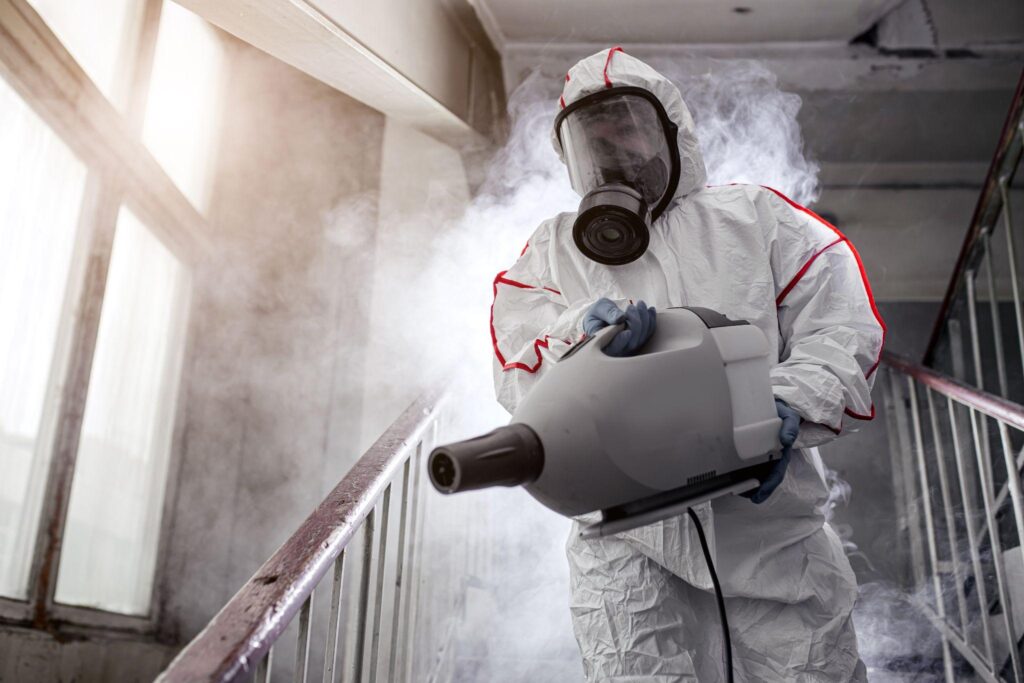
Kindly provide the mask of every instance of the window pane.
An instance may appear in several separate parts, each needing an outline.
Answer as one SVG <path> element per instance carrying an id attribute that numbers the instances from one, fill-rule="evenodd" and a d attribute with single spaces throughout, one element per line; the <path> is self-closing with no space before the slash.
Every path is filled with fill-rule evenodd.
<path id="1" fill-rule="evenodd" d="M 198 210 L 206 211 L 216 130 L 218 120 L 220 83 L 223 56 L 221 42 L 213 27 L 196 15 L 173 2 L 165 1 L 163 7 L 144 127 L 144 141 L 166 171 Z"/>
<path id="2" fill-rule="evenodd" d="M 66 292 L 86 169 L 0 77 L 0 595 L 22 599 L 26 595 L 27 579 L 50 450 L 44 418 L 52 414 L 46 406 L 52 364 L 57 344 L 60 316 Z"/>
<path id="3" fill-rule="evenodd" d="M 189 272 L 128 210 L 122 209 L 118 220 L 84 416 L 57 583 L 56 601 L 137 615 L 148 613 L 157 550 L 182 359 L 190 284 Z"/>
<path id="4" fill-rule="evenodd" d="M 118 105 L 124 105 L 126 84 L 120 80 L 127 76 L 128 69 L 123 68 L 127 58 L 133 52 L 138 35 L 138 21 L 145 0 L 28 0 L 33 7 L 101 91 Z"/>

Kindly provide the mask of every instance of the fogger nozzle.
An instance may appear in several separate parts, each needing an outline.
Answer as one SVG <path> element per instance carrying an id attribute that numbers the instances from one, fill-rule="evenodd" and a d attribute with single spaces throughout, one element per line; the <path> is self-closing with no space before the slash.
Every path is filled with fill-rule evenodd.
<path id="1" fill-rule="evenodd" d="M 497 486 L 516 486 L 531 483 L 539 477 L 543 468 L 544 454 L 542 445 L 535 431 L 524 424 L 515 423 L 496 429 L 484 435 L 435 448 L 431 453 L 428 462 L 429 476 L 435 488 L 442 493 L 448 494 Z"/>

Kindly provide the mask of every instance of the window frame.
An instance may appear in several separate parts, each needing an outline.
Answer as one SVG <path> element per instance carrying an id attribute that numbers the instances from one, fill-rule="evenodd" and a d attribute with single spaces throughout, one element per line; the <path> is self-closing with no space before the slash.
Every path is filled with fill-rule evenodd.
<path id="1" fill-rule="evenodd" d="M 123 100 L 122 112 L 101 92 L 27 0 L 0 0 L 0 76 L 86 165 L 87 173 L 75 234 L 75 242 L 46 396 L 40 435 L 50 454 L 29 574 L 27 599 L 0 597 L 0 622 L 43 629 L 67 626 L 150 634 L 157 630 L 162 608 L 161 591 L 168 569 L 165 562 L 179 477 L 187 387 L 183 381 L 190 362 L 195 317 L 185 314 L 182 373 L 173 412 L 174 422 L 149 613 L 141 616 L 57 603 L 54 599 L 66 519 L 116 225 L 122 204 L 130 209 L 194 276 L 196 261 L 209 252 L 207 222 L 173 182 L 140 140 L 164 0 L 143 0 L 122 41 L 122 58 L 114 99 Z"/>

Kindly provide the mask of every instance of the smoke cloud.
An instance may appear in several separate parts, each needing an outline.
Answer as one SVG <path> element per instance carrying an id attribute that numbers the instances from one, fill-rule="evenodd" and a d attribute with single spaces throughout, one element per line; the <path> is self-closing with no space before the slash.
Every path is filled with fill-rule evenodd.
<path id="1" fill-rule="evenodd" d="M 774 187 L 803 204 L 812 204 L 819 196 L 818 174 L 820 169 L 818 164 L 806 156 L 797 116 L 802 104 L 799 95 L 780 91 L 776 75 L 763 64 L 754 60 L 701 60 L 652 61 L 652 64 L 677 84 L 694 117 L 708 173 L 708 184 L 747 183 Z"/>

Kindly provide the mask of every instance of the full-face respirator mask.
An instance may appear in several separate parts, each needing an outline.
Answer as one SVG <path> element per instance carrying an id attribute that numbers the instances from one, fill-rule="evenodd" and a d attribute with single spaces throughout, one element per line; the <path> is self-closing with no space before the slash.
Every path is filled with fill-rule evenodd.
<path id="1" fill-rule="evenodd" d="M 650 226 L 666 209 L 678 185 L 680 167 L 676 125 L 669 119 L 659 99 L 646 89 L 630 86 L 607 88 L 582 98 L 562 110 L 555 120 L 555 132 L 566 162 L 573 188 L 583 196 L 573 228 L 574 243 L 586 257 L 606 265 L 624 265 L 641 257 L 648 247 Z"/>

